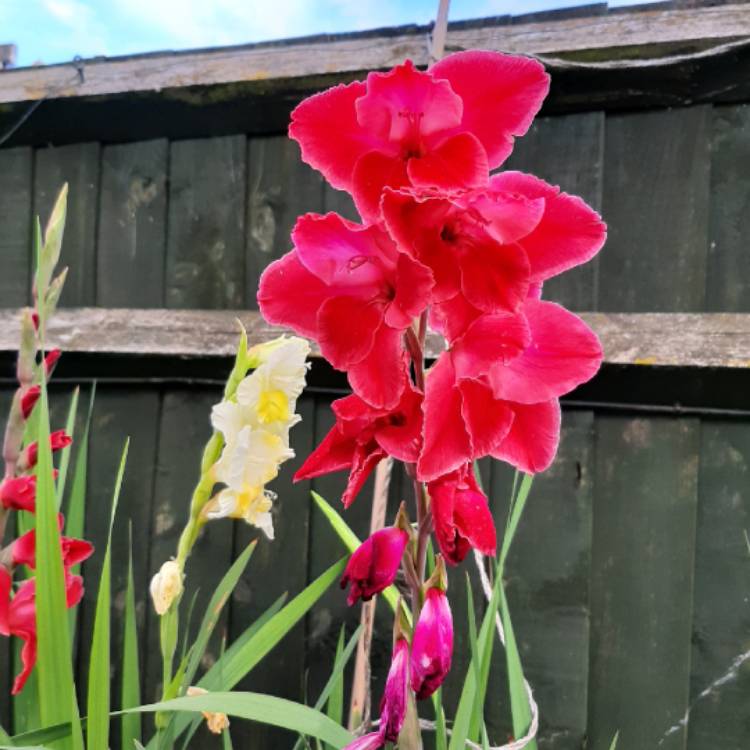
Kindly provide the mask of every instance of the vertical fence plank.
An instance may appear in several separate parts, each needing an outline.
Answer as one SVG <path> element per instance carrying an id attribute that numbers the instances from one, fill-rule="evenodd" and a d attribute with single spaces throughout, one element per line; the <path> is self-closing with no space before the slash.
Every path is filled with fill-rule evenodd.
<path id="1" fill-rule="evenodd" d="M 231 605 L 229 634 L 230 642 L 236 639 L 285 591 L 290 600 L 306 586 L 310 500 L 308 483 L 293 484 L 292 479 L 294 473 L 312 449 L 314 434 L 314 397 L 305 396 L 298 401 L 298 411 L 303 420 L 291 430 L 291 443 L 297 456 L 283 465 L 280 475 L 268 487 L 278 495 L 273 508 L 275 539 L 268 541 L 262 532 L 239 521 L 235 522 L 234 558 L 238 556 L 252 539 L 258 539 L 258 544 L 245 574 L 238 584 Z M 297 701 L 302 701 L 305 663 L 304 623 L 300 623 L 287 635 L 282 643 L 236 688 L 271 694 Z M 262 724 L 239 721 L 232 724 L 232 738 L 235 745 L 246 749 L 289 746 L 295 741 L 289 734 Z"/>
<path id="2" fill-rule="evenodd" d="M 31 147 L 0 150 L 0 307 L 17 307 L 26 304 L 30 300 L 31 267 L 31 239 L 32 173 L 33 155 Z"/>
<path id="3" fill-rule="evenodd" d="M 83 306 L 95 304 L 96 260 L 95 245 L 98 208 L 100 161 L 100 147 L 98 143 L 85 143 L 39 149 L 36 153 L 34 181 L 34 212 L 39 215 L 44 227 L 57 195 L 64 182 L 68 182 L 69 188 L 66 225 L 60 265 L 69 267 L 69 272 L 61 299 L 61 306 Z"/>
<path id="4" fill-rule="evenodd" d="M 244 210 L 246 181 L 244 136 L 228 136 L 215 138 L 179 141 L 171 143 L 166 279 L 166 305 L 171 308 L 240 308 L 243 302 L 244 274 Z"/>
<path id="5" fill-rule="evenodd" d="M 506 168 L 529 172 L 559 186 L 564 191 L 580 196 L 598 211 L 601 207 L 604 134 L 604 112 L 593 112 L 536 119 L 526 136 L 518 140 Z M 576 310 L 596 310 L 598 302 L 598 258 L 545 283 L 544 296 Z"/>
<path id="6" fill-rule="evenodd" d="M 166 179 L 168 152 L 168 142 L 164 139 L 151 141 L 105 146 L 102 155 L 102 171 L 97 250 L 97 304 L 106 307 L 163 307 L 166 227 Z"/>
<path id="7" fill-rule="evenodd" d="M 564 414 L 560 448 L 554 463 L 548 471 L 536 477 L 506 567 L 506 583 L 511 614 L 525 672 L 540 706 L 541 718 L 538 745 L 543 750 L 571 750 L 581 747 L 586 733 L 590 612 L 589 593 L 594 475 L 594 417 L 592 412 L 571 411 Z M 507 674 L 504 666 L 505 654 L 498 643 L 488 696 L 493 700 L 487 711 L 496 741 L 504 740 L 512 731 L 507 712 L 508 700 Z M 500 463 L 493 465 L 493 509 L 500 540 L 505 526 L 514 472 Z"/>
<path id="8" fill-rule="evenodd" d="M 298 216 L 307 212 L 321 212 L 323 205 L 323 181 L 321 176 L 301 161 L 297 144 L 285 136 L 251 138 L 248 143 L 248 180 L 246 266 L 246 306 L 257 310 L 256 294 L 259 277 L 265 267 L 292 248 L 290 235 Z"/>
<path id="9" fill-rule="evenodd" d="M 600 310 L 622 312 L 645 311 L 653 312 L 698 311 L 704 308 L 708 240 L 709 142 L 711 106 L 699 106 L 692 108 L 607 116 L 606 125 L 603 200 L 603 214 L 609 226 L 609 238 L 600 258 Z"/>
<path id="10" fill-rule="evenodd" d="M 750 534 L 750 504 L 748 500 L 748 478 L 750 474 L 750 426 L 747 422 L 711 421 L 702 422 L 700 476 L 697 532 L 691 687 L 691 710 L 688 727 L 688 749 L 718 748 L 739 750 L 747 746 L 750 728 L 750 612 L 747 595 L 750 590 L 750 551 L 744 534 Z"/>
<path id="11" fill-rule="evenodd" d="M 706 309 L 712 311 L 750 312 L 750 255 L 747 251 L 747 242 L 750 235 L 750 128 L 750 104 L 736 106 L 716 107 L 713 113 L 710 226 L 706 298 Z"/>
<path id="12" fill-rule="evenodd" d="M 592 603 L 588 740 L 590 748 L 608 747 L 614 732 L 620 731 L 618 750 L 639 750 L 658 747 L 668 750 L 684 749 L 686 740 L 684 726 L 669 734 L 669 730 L 683 718 L 688 705 L 691 645 L 694 555 L 698 473 L 699 423 L 693 419 L 602 417 L 597 418 L 596 468 L 592 560 Z"/>

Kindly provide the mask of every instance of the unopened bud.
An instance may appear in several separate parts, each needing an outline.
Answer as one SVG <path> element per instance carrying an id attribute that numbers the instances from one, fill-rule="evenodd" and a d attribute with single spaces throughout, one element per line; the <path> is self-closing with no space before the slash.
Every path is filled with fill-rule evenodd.
<path id="1" fill-rule="evenodd" d="M 32 412 L 41 394 L 41 389 L 39 385 L 34 385 L 26 389 L 22 394 L 20 400 L 21 413 L 24 420 L 27 420 Z"/>
<path id="2" fill-rule="evenodd" d="M 57 363 L 61 356 L 61 349 L 51 349 L 44 358 L 44 368 L 46 377 L 49 379 Z"/>
<path id="3" fill-rule="evenodd" d="M 181 595 L 183 588 L 181 568 L 175 560 L 168 560 L 161 567 L 160 571 L 153 576 L 150 585 L 150 592 L 156 613 L 160 616 L 164 615 L 169 609 L 174 601 Z"/>

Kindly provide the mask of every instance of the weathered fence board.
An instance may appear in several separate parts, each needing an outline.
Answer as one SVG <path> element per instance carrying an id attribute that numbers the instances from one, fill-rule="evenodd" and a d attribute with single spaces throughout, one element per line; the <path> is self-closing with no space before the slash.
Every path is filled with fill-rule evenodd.
<path id="1" fill-rule="evenodd" d="M 606 123 L 603 199 L 602 209 L 609 226 L 608 243 L 599 260 L 600 278 L 599 310 L 620 312 L 644 311 L 698 311 L 704 308 L 708 236 L 710 107 L 702 107 L 610 116 Z"/>
<path id="2" fill-rule="evenodd" d="M 98 212 L 100 168 L 100 147 L 97 142 L 37 149 L 34 170 L 34 213 L 42 218 L 43 228 L 60 189 L 66 181 L 69 187 L 65 236 L 61 257 L 61 267 L 66 266 L 70 268 L 60 303 L 65 306 L 93 305 L 96 300 L 96 276 L 95 271 L 96 223 Z"/>
<path id="3" fill-rule="evenodd" d="M 699 447 L 699 423 L 692 419 L 602 417 L 597 420 L 596 465 L 591 572 L 591 625 L 588 742 L 592 748 L 608 747 L 616 731 L 620 733 L 619 749 L 632 750 L 660 747 L 671 750 L 685 747 L 685 728 L 669 735 L 669 729 L 683 717 L 688 704 L 693 601 L 693 583 Z"/>
<path id="4" fill-rule="evenodd" d="M 31 148 L 0 149 L 0 304 L 4 306 L 22 305 L 27 303 L 30 297 L 30 247 L 32 220 L 32 182 L 33 152 Z"/>
<path id="5" fill-rule="evenodd" d="M 102 153 L 102 171 L 97 242 L 97 304 L 104 307 L 164 307 L 164 267 L 166 232 L 168 143 L 165 138 L 146 142 L 106 146 Z"/>

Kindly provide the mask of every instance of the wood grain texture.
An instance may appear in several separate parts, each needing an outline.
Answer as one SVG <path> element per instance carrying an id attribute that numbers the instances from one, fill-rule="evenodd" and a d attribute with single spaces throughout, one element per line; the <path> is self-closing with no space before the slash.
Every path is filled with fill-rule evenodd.
<path id="1" fill-rule="evenodd" d="M 290 235 L 298 216 L 308 212 L 321 212 L 323 208 L 323 180 L 320 174 L 301 162 L 298 144 L 284 136 L 272 136 L 263 138 L 251 138 L 248 143 L 248 169 L 246 271 L 246 306 L 257 310 L 256 297 L 259 277 L 265 267 L 272 261 L 282 256 L 292 247 Z"/>
<path id="2" fill-rule="evenodd" d="M 69 272 L 60 302 L 61 306 L 78 306 L 95 304 L 96 262 L 96 224 L 98 211 L 100 161 L 100 147 L 98 143 L 84 143 L 58 147 L 37 149 L 34 176 L 34 214 L 39 215 L 44 228 L 59 191 L 66 182 L 69 186 L 66 225 L 59 268 L 68 266 Z"/>
<path id="3" fill-rule="evenodd" d="M 244 576 L 240 579 L 232 599 L 228 632 L 230 643 L 236 639 L 285 591 L 290 600 L 307 585 L 307 555 L 309 540 L 309 516 L 311 505 L 308 482 L 293 485 L 292 476 L 314 447 L 314 397 L 306 396 L 298 402 L 297 410 L 303 420 L 291 430 L 290 440 L 297 457 L 283 464 L 279 477 L 268 486 L 278 496 L 273 511 L 275 539 L 271 542 L 257 529 L 239 521 L 234 521 L 234 555 L 235 559 L 252 539 L 257 539 L 258 543 Z M 303 621 L 295 627 L 279 646 L 266 657 L 236 689 L 262 692 L 301 702 L 304 696 L 305 652 L 305 626 Z M 249 749 L 292 746 L 289 734 L 262 724 L 247 722 L 237 722 L 232 724 L 232 739 L 235 746 Z"/>
<path id="4" fill-rule="evenodd" d="M 257 81 L 386 68 L 410 58 L 417 64 L 427 64 L 429 52 L 427 26 L 394 29 L 388 36 L 374 33 L 316 37 L 294 43 L 263 44 L 181 53 L 170 53 L 85 61 L 83 82 L 72 65 L 61 65 L 5 71 L 0 82 L 0 103 L 36 100 L 46 96 L 52 99 L 110 94 L 132 91 L 148 91 L 250 80 Z M 750 20 L 743 3 L 711 7 L 683 9 L 658 7 L 641 9 L 636 13 L 611 13 L 587 16 L 552 16 L 529 23 L 503 24 L 459 24 L 449 27 L 445 50 L 479 48 L 518 53 L 546 54 L 611 48 L 638 47 L 669 42 L 685 44 L 699 40 L 730 40 L 750 34 Z"/>
<path id="5" fill-rule="evenodd" d="M 535 479 L 507 565 L 505 577 L 511 614 L 525 672 L 541 708 L 541 722 L 538 744 L 540 750 L 578 750 L 584 742 L 587 726 L 588 668 L 590 615 L 589 586 L 591 558 L 595 463 L 594 446 L 594 416 L 590 411 L 564 413 L 560 450 L 550 470 Z M 502 710 L 489 711 L 491 734 L 498 741 L 512 733 L 512 725 L 506 711 L 507 681 L 502 648 L 498 645 L 488 693 Z M 505 525 L 513 477 L 512 468 L 494 461 L 491 501 L 499 538 Z"/>
<path id="6" fill-rule="evenodd" d="M 238 332 L 237 319 L 246 327 L 251 345 L 288 332 L 265 323 L 257 312 L 242 310 L 153 310 L 84 308 L 73 310 L 59 310 L 49 323 L 48 334 L 49 345 L 59 347 L 68 352 L 122 354 L 178 355 L 182 357 L 231 356 L 235 354 Z M 750 315 L 738 313 L 693 314 L 684 313 L 582 313 L 581 317 L 597 332 L 603 344 L 606 364 L 744 369 L 750 366 Z M 16 335 L 19 312 L 15 310 L 0 310 L 0 352 L 16 351 Z M 428 357 L 438 356 L 444 346 L 439 336 L 430 335 L 427 344 Z"/>
<path id="7" fill-rule="evenodd" d="M 539 118 L 535 120 L 526 136 L 517 140 L 513 153 L 504 168 L 532 173 L 567 192 L 581 197 L 597 210 L 601 210 L 602 192 L 604 132 L 604 112 L 593 112 L 563 116 Z M 575 310 L 596 310 L 598 303 L 598 258 L 548 281 L 544 287 L 544 297 Z"/>
<path id="8" fill-rule="evenodd" d="M 172 142 L 170 149 L 168 228 L 166 278 L 166 305 L 171 308 L 230 308 L 243 306 L 244 298 L 244 212 L 246 181 L 244 136 L 228 136 L 219 138 L 191 140 Z"/>
<path id="9" fill-rule="evenodd" d="M 31 148 L 20 148 L 0 150 L 0 239 L 0 307 L 10 307 L 24 305 L 30 300 L 31 276 L 32 179 L 33 153 Z"/>
<path id="10" fill-rule="evenodd" d="M 608 241 L 599 258 L 600 278 L 599 310 L 624 312 L 645 312 L 698 311 L 703 309 L 705 298 L 708 235 L 710 107 L 700 106 L 689 109 L 609 116 L 606 125 L 603 202 L 602 211 L 609 226 Z"/>
<path id="11" fill-rule="evenodd" d="M 698 487 L 699 423 L 691 419 L 603 417 L 597 418 L 596 466 L 591 567 L 591 634 L 588 715 L 588 741 L 590 748 L 607 747 L 619 729 L 619 750 L 654 748 L 677 750 L 685 747 L 685 727 L 669 734 L 669 729 L 681 720 L 688 706 L 692 625 L 694 558 Z"/>
<path id="12" fill-rule="evenodd" d="M 696 547 L 694 610 L 690 689 L 691 709 L 688 726 L 687 750 L 700 750 L 711 747 L 734 750 L 746 747 L 750 736 L 750 706 L 747 697 L 750 692 L 750 609 L 747 604 L 750 587 L 749 549 L 744 533 L 750 533 L 750 504 L 748 500 L 748 475 L 750 471 L 750 425 L 746 423 L 712 421 L 703 421 L 701 429 L 701 455 Z"/>
<path id="13" fill-rule="evenodd" d="M 166 191 L 168 144 L 164 138 L 152 141 L 105 146 L 102 153 L 102 174 L 99 211 L 97 253 L 97 304 L 106 307 L 164 307 L 164 281 L 167 196 Z"/>
<path id="14" fill-rule="evenodd" d="M 750 233 L 750 134 L 750 104 L 737 106 L 715 107 L 713 114 L 713 123 L 711 165 L 711 197 L 708 264 L 706 287 L 706 309 L 712 311 L 727 311 L 746 312 L 750 310 L 750 255 L 747 244 Z"/>

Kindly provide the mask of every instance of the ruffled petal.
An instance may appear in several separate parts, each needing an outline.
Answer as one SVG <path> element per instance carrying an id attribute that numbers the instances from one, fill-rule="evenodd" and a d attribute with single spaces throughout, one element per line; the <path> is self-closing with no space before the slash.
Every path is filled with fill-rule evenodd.
<path id="1" fill-rule="evenodd" d="M 456 493 L 453 515 L 455 527 L 459 535 L 467 539 L 472 548 L 476 549 L 486 556 L 494 557 L 496 553 L 496 532 L 494 523 L 487 499 L 476 485 L 473 475 L 469 474 L 466 480 L 474 486 L 468 491 Z"/>
<path id="2" fill-rule="evenodd" d="M 377 145 L 377 139 L 358 123 L 354 102 L 366 93 L 366 85 L 362 82 L 354 82 L 347 85 L 339 85 L 310 97 L 301 102 L 292 112 L 288 135 L 300 144 L 303 161 L 320 171 L 335 188 L 351 191 L 353 169 L 359 157 Z"/>
<path id="3" fill-rule="evenodd" d="M 406 160 L 399 156 L 395 156 L 376 151 L 371 151 L 361 157 L 355 165 L 352 182 L 352 194 L 357 209 L 364 220 L 370 222 L 378 221 L 380 217 L 380 203 L 384 188 L 389 187 L 396 189 L 408 186 L 409 182 Z"/>
<path id="4" fill-rule="evenodd" d="M 330 296 L 330 292 L 324 283 L 304 267 L 295 251 L 291 251 L 280 259 L 270 264 L 261 275 L 257 297 L 260 310 L 264 318 L 270 323 L 289 327 L 301 335 L 311 338 L 317 338 L 318 332 L 317 314 L 324 301 Z"/>
<path id="5" fill-rule="evenodd" d="M 406 167 L 411 183 L 416 187 L 449 190 L 477 188 L 488 184 L 488 165 L 486 153 L 480 141 L 473 134 L 464 132 L 452 136 L 434 148 L 429 150 L 423 156 L 410 158 Z"/>
<path id="6" fill-rule="evenodd" d="M 504 403 L 495 399 L 489 386 L 476 380 L 465 379 L 458 381 L 457 387 L 461 395 L 461 411 L 471 442 L 472 458 L 477 459 L 490 454 L 509 432 L 514 418 L 513 411 Z"/>
<path id="7" fill-rule="evenodd" d="M 434 284 L 433 276 L 430 269 L 404 254 L 400 254 L 397 264 L 396 275 L 396 287 L 395 296 L 386 310 L 385 321 L 390 327 L 398 329 L 405 329 L 425 310 L 430 300 L 430 294 Z"/>
<path id="8" fill-rule="evenodd" d="M 523 195 L 492 190 L 482 190 L 456 201 L 465 209 L 482 217 L 486 231 L 500 244 L 510 244 L 518 241 L 532 232 L 541 221 L 545 210 L 545 201 L 543 197 L 530 198 Z"/>
<path id="9" fill-rule="evenodd" d="M 396 459 L 408 463 L 415 463 L 418 459 L 421 443 L 423 423 L 422 405 L 423 395 L 409 385 L 405 390 L 400 404 L 394 412 L 383 420 L 385 424 L 376 428 L 374 437 L 378 444 L 391 456 Z"/>
<path id="10" fill-rule="evenodd" d="M 434 77 L 447 79 L 456 93 L 461 97 L 463 104 L 463 117 L 460 128 L 468 130 L 479 139 L 487 153 L 490 169 L 494 169 L 504 161 L 512 150 L 514 137 L 523 135 L 528 129 L 549 89 L 549 78 L 541 64 L 529 58 L 486 51 L 467 51 L 450 55 L 437 62 L 430 71 Z"/>
<path id="11" fill-rule="evenodd" d="M 366 299 L 349 296 L 340 296 L 327 299 L 320 308 L 318 315 L 318 339 L 322 355 L 336 368 L 344 370 L 364 360 L 373 348 L 376 334 L 382 324 L 383 308 Z"/>
<path id="12" fill-rule="evenodd" d="M 532 199 L 545 198 L 544 215 L 536 228 L 520 241 L 529 258 L 532 282 L 540 282 L 587 261 L 596 255 L 606 241 L 606 227 L 599 215 L 579 197 L 570 195 L 534 176 L 518 172 L 504 172 L 492 177 L 491 184 L 493 189 L 515 192 Z"/>
<path id="13" fill-rule="evenodd" d="M 458 294 L 450 299 L 431 306 L 429 314 L 429 323 L 431 328 L 440 333 L 451 343 L 463 335 L 471 324 L 483 313 L 467 301 L 463 294 Z"/>
<path id="14" fill-rule="evenodd" d="M 355 441 L 342 436 L 336 424 L 306 459 L 296 472 L 293 478 L 295 482 L 315 477 L 332 472 L 343 470 L 351 466 L 355 450 Z"/>
<path id="15" fill-rule="evenodd" d="M 490 372 L 490 379 L 495 397 L 527 404 L 551 400 L 569 392 L 595 375 L 601 364 L 603 353 L 598 337 L 580 318 L 557 304 L 539 300 L 528 300 L 524 307 L 525 316 L 528 322 L 531 335 L 531 342 L 518 357 L 497 362 Z"/>
<path id="16" fill-rule="evenodd" d="M 355 450 L 352 464 L 346 488 L 342 496 L 342 501 L 346 509 L 350 506 L 373 470 L 382 459 L 386 457 L 385 451 L 377 447 L 357 445 Z"/>
<path id="17" fill-rule="evenodd" d="M 516 404 L 509 404 L 514 413 L 514 420 L 508 435 L 492 453 L 494 457 L 507 462 L 524 472 L 532 474 L 546 470 L 554 459 L 559 441 L 561 415 L 559 403 L 556 399 L 544 403 L 528 405 Z"/>

